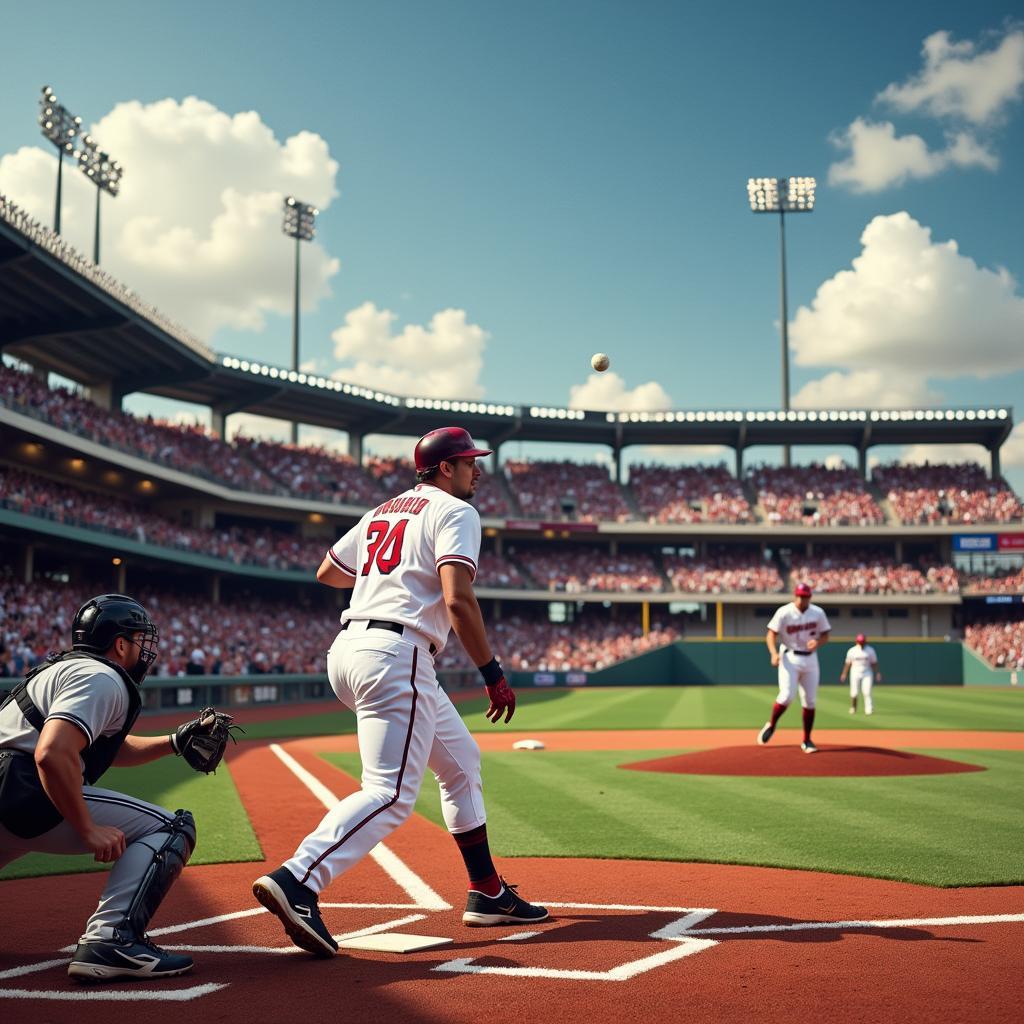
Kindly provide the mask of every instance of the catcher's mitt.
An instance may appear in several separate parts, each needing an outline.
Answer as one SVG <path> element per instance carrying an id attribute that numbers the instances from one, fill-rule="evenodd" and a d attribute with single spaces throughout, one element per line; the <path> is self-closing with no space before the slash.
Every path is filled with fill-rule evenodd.
<path id="1" fill-rule="evenodd" d="M 234 725 L 232 716 L 211 708 L 206 708 L 199 712 L 198 717 L 177 727 L 170 737 L 172 747 L 176 755 L 182 756 L 194 770 L 208 774 L 216 770 L 223 757 L 228 739 L 237 742 L 232 732 L 233 728 L 243 731 L 240 726 Z"/>

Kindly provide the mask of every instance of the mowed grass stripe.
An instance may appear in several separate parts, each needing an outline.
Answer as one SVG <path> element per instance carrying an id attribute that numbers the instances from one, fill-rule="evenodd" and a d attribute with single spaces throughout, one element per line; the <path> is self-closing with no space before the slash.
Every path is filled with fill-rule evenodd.
<path id="1" fill-rule="evenodd" d="M 685 775 L 626 771 L 616 766 L 674 752 L 516 752 L 484 754 L 484 777 L 492 847 L 497 855 L 632 858 L 764 865 L 866 875 L 940 886 L 1024 883 L 1019 837 L 1024 831 L 1024 754 L 1017 752 L 933 750 L 931 754 L 986 766 L 986 773 L 860 778 L 779 778 Z M 428 776 L 416 810 L 443 826 L 437 789 Z M 360 768 L 356 755 L 324 755 L 357 776 Z"/>

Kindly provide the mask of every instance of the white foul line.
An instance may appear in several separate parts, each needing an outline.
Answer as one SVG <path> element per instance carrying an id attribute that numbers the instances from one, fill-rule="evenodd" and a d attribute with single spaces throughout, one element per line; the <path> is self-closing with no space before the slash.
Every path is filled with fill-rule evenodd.
<path id="1" fill-rule="evenodd" d="M 444 900 L 388 848 L 380 843 L 368 853 L 392 879 L 415 903 L 418 909 L 443 911 L 451 909 L 451 905 Z M 296 776 L 329 811 L 339 803 L 338 797 L 278 744 L 270 744 L 270 749 Z"/>
<path id="2" fill-rule="evenodd" d="M 742 926 L 719 928 L 686 929 L 688 935 L 721 935 L 769 933 L 814 930 L 843 930 L 862 929 L 881 930 L 897 928 L 935 927 L 1024 922 L 1024 914 L 1006 914 L 932 918 L 858 920 L 831 922 L 806 922 L 778 925 Z"/>
<path id="3" fill-rule="evenodd" d="M 98 1001 L 131 1002 L 151 1001 L 164 1002 L 186 1002 L 212 993 L 227 987 L 227 984 L 209 983 L 203 985 L 177 990 L 150 991 L 136 990 L 45 991 L 24 989 L 0 989 L 0 998 L 60 1001 Z"/>

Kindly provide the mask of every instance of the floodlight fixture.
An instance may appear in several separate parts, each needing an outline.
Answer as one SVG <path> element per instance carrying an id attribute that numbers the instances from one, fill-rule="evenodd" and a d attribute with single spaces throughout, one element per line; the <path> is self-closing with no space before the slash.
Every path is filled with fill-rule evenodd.
<path id="1" fill-rule="evenodd" d="M 314 205 L 302 202 L 293 196 L 286 196 L 283 202 L 283 222 L 282 229 L 285 235 L 295 239 L 295 262 L 292 352 L 292 369 L 296 372 L 299 368 L 299 318 L 300 296 L 300 252 L 301 242 L 311 242 L 315 235 L 315 219 L 320 212 Z M 294 422 L 291 425 L 291 438 L 293 445 L 298 441 L 298 424 Z"/>
<path id="2" fill-rule="evenodd" d="M 788 316 L 784 214 L 813 212 L 815 200 L 816 179 L 812 177 L 760 177 L 748 179 L 747 188 L 751 211 L 755 213 L 775 213 L 779 214 L 780 234 L 780 284 L 782 379 L 782 410 L 789 411 L 790 405 Z M 788 467 L 791 462 L 791 448 L 786 444 L 783 453 L 784 465 Z"/>
<path id="3" fill-rule="evenodd" d="M 54 222 L 54 231 L 59 235 L 61 228 L 62 163 L 64 154 L 74 152 L 81 127 L 82 119 L 70 113 L 63 105 L 58 102 L 56 94 L 50 86 L 43 86 L 40 100 L 38 121 L 43 135 L 58 149 L 58 167 Z"/>
<path id="4" fill-rule="evenodd" d="M 99 265 L 100 237 L 100 206 L 101 194 L 105 191 L 112 196 L 116 197 L 120 189 L 120 182 L 123 175 L 123 168 L 105 152 L 99 149 L 97 142 L 87 133 L 82 139 L 82 147 L 76 154 L 80 170 L 97 186 L 95 218 L 93 263 Z"/>

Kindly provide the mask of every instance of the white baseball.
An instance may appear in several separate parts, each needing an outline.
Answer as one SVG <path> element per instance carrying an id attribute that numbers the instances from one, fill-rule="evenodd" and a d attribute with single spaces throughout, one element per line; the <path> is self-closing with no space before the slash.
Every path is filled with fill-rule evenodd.
<path id="1" fill-rule="evenodd" d="M 594 354 L 591 359 L 591 364 L 594 370 L 601 372 L 606 371 L 610 365 L 610 360 L 607 354 L 598 352 Z"/>

